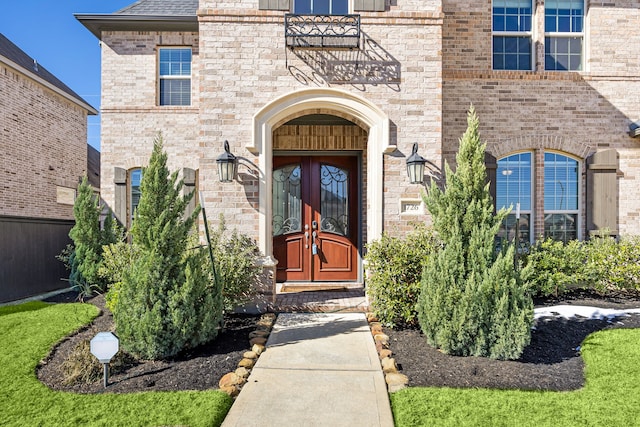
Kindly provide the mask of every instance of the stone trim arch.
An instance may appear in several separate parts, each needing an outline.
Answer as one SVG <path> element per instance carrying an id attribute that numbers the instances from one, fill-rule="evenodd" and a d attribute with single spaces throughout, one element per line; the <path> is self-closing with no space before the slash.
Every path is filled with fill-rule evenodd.
<path id="1" fill-rule="evenodd" d="M 368 205 L 364 208 L 367 219 L 367 242 L 381 237 L 383 226 L 383 174 L 383 154 L 394 151 L 396 146 L 390 144 L 390 126 L 388 116 L 373 103 L 362 97 L 343 90 L 328 88 L 311 88 L 292 92 L 278 98 L 267 104 L 253 116 L 253 129 L 251 141 L 246 148 L 258 157 L 259 168 L 262 172 L 259 185 L 259 231 L 258 244 L 265 256 L 272 256 L 272 232 L 271 215 L 273 131 L 279 126 L 290 120 L 307 114 L 320 112 L 335 115 L 352 121 L 368 131 L 367 152 L 367 197 Z"/>

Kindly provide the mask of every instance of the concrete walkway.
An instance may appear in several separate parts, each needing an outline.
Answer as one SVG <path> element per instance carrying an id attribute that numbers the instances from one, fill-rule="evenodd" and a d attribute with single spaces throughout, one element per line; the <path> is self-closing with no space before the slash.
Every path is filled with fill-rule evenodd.
<path id="1" fill-rule="evenodd" d="M 278 317 L 267 343 L 266 351 L 260 356 L 248 379 L 223 423 L 223 427 L 246 426 L 350 426 L 393 427 L 393 420 L 386 385 L 372 336 L 364 314 L 360 313 L 282 313 Z"/>

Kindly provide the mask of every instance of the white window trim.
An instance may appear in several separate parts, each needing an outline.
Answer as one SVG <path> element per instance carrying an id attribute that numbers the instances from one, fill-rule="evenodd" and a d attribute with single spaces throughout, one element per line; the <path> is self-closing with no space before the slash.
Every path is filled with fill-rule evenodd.
<path id="1" fill-rule="evenodd" d="M 160 107 L 169 107 L 173 108 L 180 107 L 189 107 L 193 106 L 193 46 L 158 46 L 156 58 L 157 82 L 157 97 L 156 104 Z M 178 49 L 189 49 L 191 52 L 191 64 L 189 76 L 183 75 L 162 75 L 160 72 L 160 50 L 176 50 Z M 190 101 L 189 105 L 177 105 L 161 104 L 161 84 L 162 80 L 189 80 L 190 84 Z"/>
<path id="2" fill-rule="evenodd" d="M 544 71 L 551 72 L 563 72 L 561 73 L 571 72 L 576 73 L 585 72 L 587 63 L 586 58 L 586 40 L 585 36 L 587 23 L 587 14 L 588 12 L 587 7 L 588 5 L 586 0 L 583 0 L 583 20 L 582 27 L 583 31 L 579 32 L 546 32 L 546 9 L 543 17 L 544 33 L 544 41 L 547 37 L 554 38 L 582 38 L 581 65 L 580 70 L 548 70 L 546 67 L 546 53 L 543 54 L 545 60 Z M 545 53 L 546 51 L 546 45 L 545 47 Z"/>
<path id="3" fill-rule="evenodd" d="M 519 151 L 512 152 L 496 160 L 496 162 L 518 154 L 530 153 L 531 158 L 530 181 L 531 182 L 530 195 L 530 206 L 533 207 L 529 210 L 520 209 L 520 214 L 529 214 L 530 217 L 529 222 L 529 236 L 530 244 L 534 244 L 535 240 L 534 230 L 535 216 L 535 176 L 536 167 L 535 156 L 535 152 L 531 150 L 521 150 Z M 510 213 L 516 215 L 516 206 L 514 205 Z M 496 194 L 497 192 L 497 182 L 496 184 Z"/>
<path id="4" fill-rule="evenodd" d="M 583 203 L 583 178 L 582 174 L 583 166 L 583 160 L 565 152 L 554 150 L 543 150 L 543 157 L 544 159 L 544 154 L 549 153 L 560 155 L 573 160 L 577 162 L 577 195 L 578 199 L 577 202 L 578 210 L 545 210 L 544 205 L 544 197 L 542 200 L 542 207 L 543 219 L 546 214 L 576 214 L 577 218 L 577 231 L 576 235 L 578 240 L 583 240 L 583 235 L 582 231 L 583 221 L 582 217 L 584 212 Z M 543 188 L 544 190 L 544 164 L 542 168 Z M 543 222 L 543 235 L 544 233 L 544 220 Z"/>
<path id="5" fill-rule="evenodd" d="M 507 71 L 533 71 L 536 60 L 536 52 L 534 36 L 534 32 L 536 20 L 536 1 L 532 0 L 531 9 L 531 31 L 493 31 L 493 0 L 491 1 L 491 27 L 492 31 L 491 42 L 491 63 L 492 71 L 496 71 L 500 72 Z M 531 55 L 529 67 L 527 70 L 519 70 L 495 69 L 493 49 L 494 49 L 494 36 L 511 37 L 521 37 L 528 36 L 531 42 Z"/>

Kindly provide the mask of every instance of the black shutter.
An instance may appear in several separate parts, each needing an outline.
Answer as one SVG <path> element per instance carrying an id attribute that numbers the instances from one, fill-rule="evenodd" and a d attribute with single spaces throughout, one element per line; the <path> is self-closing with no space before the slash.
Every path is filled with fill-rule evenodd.
<path id="1" fill-rule="evenodd" d="M 364 11 L 368 12 L 385 11 L 386 9 L 386 0 L 354 0 L 354 11 Z"/>
<path id="2" fill-rule="evenodd" d="M 290 0 L 259 0 L 259 10 L 275 10 L 290 11 Z"/>
<path id="3" fill-rule="evenodd" d="M 496 191 L 497 179 L 497 160 L 494 156 L 487 152 L 485 152 L 486 181 L 487 181 L 494 206 L 494 214 L 496 211 Z"/>
<path id="4" fill-rule="evenodd" d="M 116 167 L 114 169 L 114 193 L 115 197 L 114 202 L 113 212 L 116 218 L 121 224 L 126 225 L 127 223 L 127 170 Z"/>
<path id="5" fill-rule="evenodd" d="M 618 162 L 618 154 L 615 148 L 595 153 L 586 159 L 587 168 L 586 189 L 586 210 L 587 232 L 590 235 L 599 230 L 607 231 L 612 235 L 617 236 L 619 232 L 618 229 L 618 182 L 617 178 Z"/>

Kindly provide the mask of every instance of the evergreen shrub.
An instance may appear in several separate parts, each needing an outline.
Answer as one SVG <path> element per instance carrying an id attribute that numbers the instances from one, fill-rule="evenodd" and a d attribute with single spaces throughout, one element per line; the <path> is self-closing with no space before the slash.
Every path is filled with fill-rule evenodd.
<path id="1" fill-rule="evenodd" d="M 514 249 L 512 244 L 497 254 L 494 248 L 494 240 L 501 222 L 508 213 L 505 209 L 494 215 L 493 204 L 486 181 L 486 171 L 484 163 L 485 145 L 480 142 L 478 131 L 479 122 L 472 106 L 468 115 L 468 127 L 460 142 L 455 173 L 446 163 L 444 191 L 434 181 L 423 198 L 433 218 L 433 228 L 443 245 L 426 262 L 418 304 L 418 317 L 421 328 L 428 342 L 446 353 L 461 356 L 482 356 L 498 359 L 517 359 L 530 340 L 533 311 L 532 299 L 521 282 L 519 272 L 513 265 Z"/>
<path id="2" fill-rule="evenodd" d="M 185 219 L 185 209 L 193 194 L 181 196 L 183 182 L 177 180 L 177 172 L 170 174 L 167 168 L 167 156 L 162 147 L 162 138 L 158 137 L 155 141 L 148 167 L 144 168 L 141 183 L 141 196 L 130 232 L 135 255 L 129 267 L 123 270 L 113 313 L 117 332 L 124 350 L 144 359 L 160 359 L 174 356 L 181 351 L 209 341 L 216 337 L 222 322 L 222 296 L 220 286 L 212 279 L 210 263 L 205 249 L 198 246 L 194 222 L 199 212 L 199 208 Z"/>
<path id="3" fill-rule="evenodd" d="M 593 282 L 596 289 L 602 291 L 622 289 L 640 290 L 640 236 L 626 236 L 621 238 L 618 242 L 611 238 L 592 238 L 589 242 L 589 261 L 588 270 L 591 277 L 595 279 Z"/>
<path id="4" fill-rule="evenodd" d="M 584 242 L 575 240 L 565 243 L 548 239 L 535 244 L 525 259 L 521 277 L 536 294 L 544 296 L 552 295 L 556 296 L 573 289 L 593 289 L 602 293 L 614 290 L 629 289 L 640 290 L 640 236 L 626 236 L 617 241 L 604 233 Z"/>
<path id="5" fill-rule="evenodd" d="M 589 256 L 586 243 L 574 240 L 566 243 L 549 239 L 539 241 L 531 247 L 525 261 L 525 265 L 521 273 L 523 281 L 535 294 L 545 296 L 557 296 L 570 289 L 581 288 L 587 284 L 590 278 L 587 268 L 587 264 Z"/>
<path id="6" fill-rule="evenodd" d="M 210 238 L 215 260 L 217 272 L 222 288 L 224 311 L 230 311 L 249 302 L 255 294 L 259 275 L 262 271 L 262 267 L 257 263 L 260 252 L 255 241 L 246 235 L 239 232 L 235 229 L 229 231 L 226 226 L 224 216 L 220 215 L 217 228 L 211 230 L 210 224 Z"/>
<path id="7" fill-rule="evenodd" d="M 367 291 L 373 311 L 380 321 L 390 326 L 401 324 L 417 324 L 417 304 L 423 268 L 435 245 L 435 240 L 432 230 L 421 224 L 417 224 L 415 230 L 403 237 L 394 237 L 384 232 L 380 239 L 368 244 L 365 259 L 367 275 Z"/>
<path id="8" fill-rule="evenodd" d="M 103 261 L 102 254 L 102 246 L 114 243 L 118 240 L 119 231 L 110 212 L 106 218 L 102 230 L 100 224 L 100 216 L 101 208 L 90 184 L 85 176 L 79 185 L 76 199 L 74 203 L 74 213 L 75 223 L 69 233 L 73 243 L 59 258 L 68 264 L 70 271 L 69 281 L 72 286 L 78 290 L 81 296 L 88 296 L 96 292 L 106 291 L 107 283 L 99 273 Z"/>

